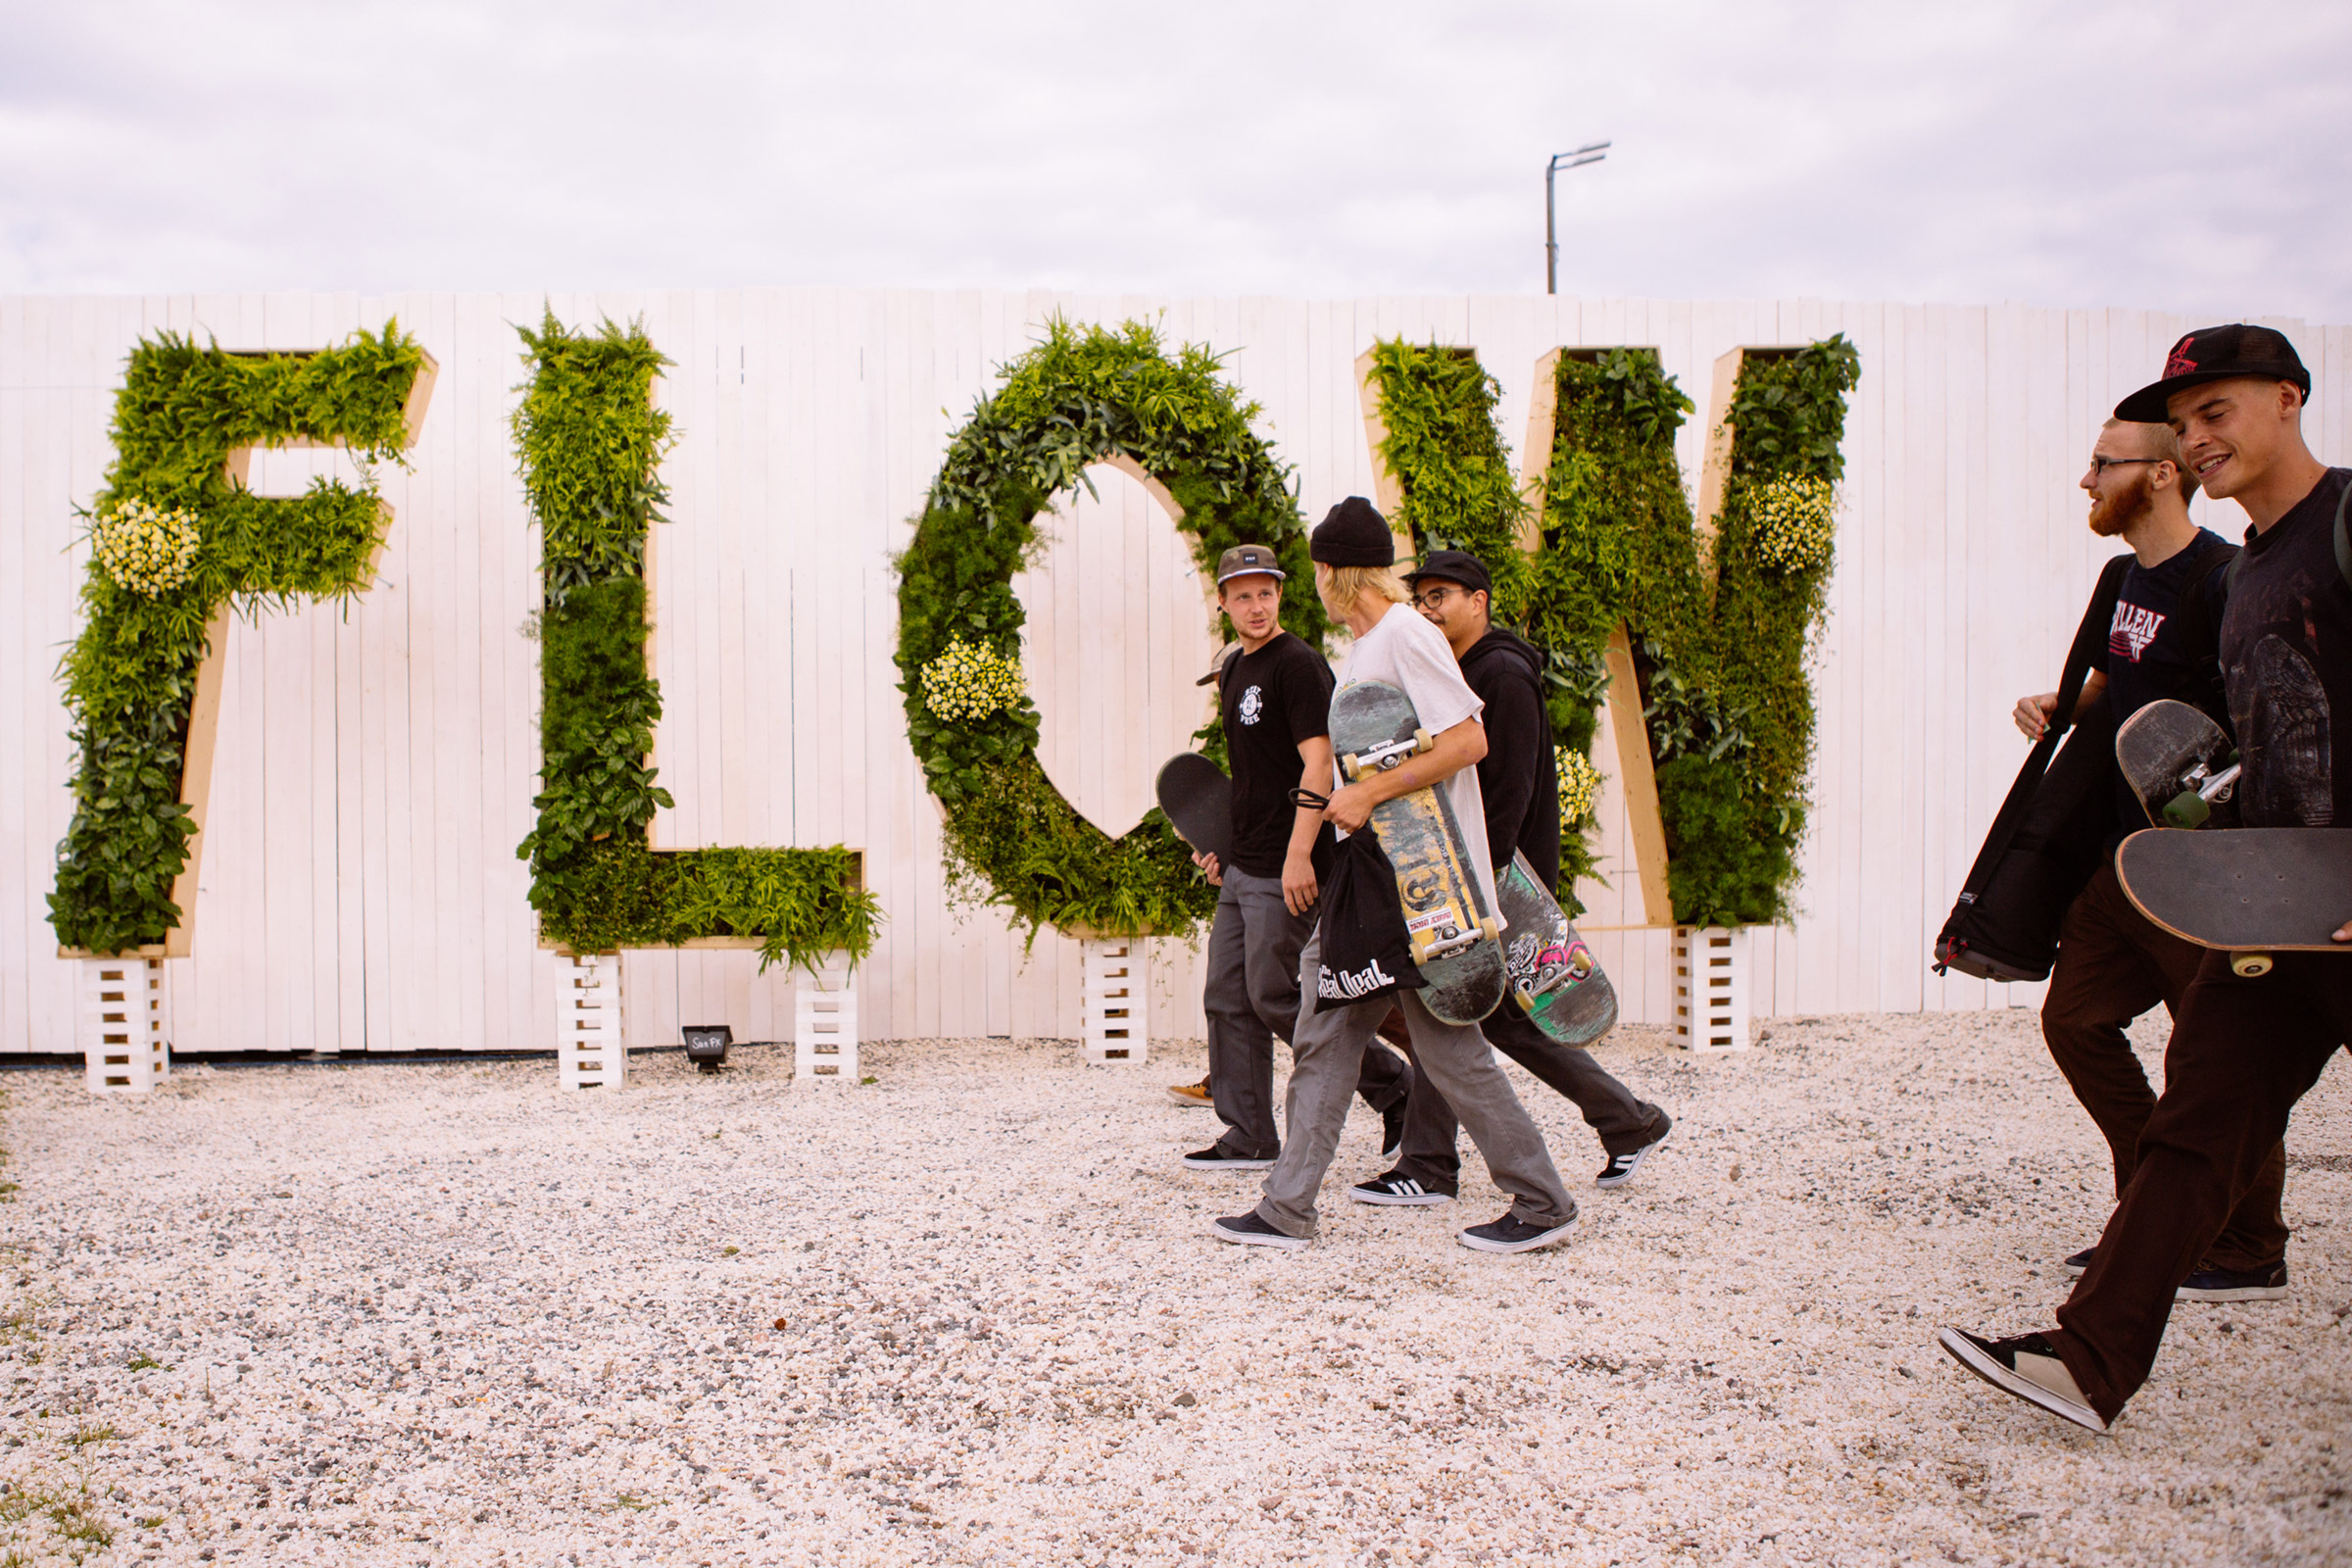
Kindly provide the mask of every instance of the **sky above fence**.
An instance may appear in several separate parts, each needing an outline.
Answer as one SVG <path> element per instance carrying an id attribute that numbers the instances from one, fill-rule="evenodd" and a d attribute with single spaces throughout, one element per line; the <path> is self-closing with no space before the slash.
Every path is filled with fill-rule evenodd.
<path id="1" fill-rule="evenodd" d="M 814 283 L 1234 294 L 1527 293 L 1543 289 L 1543 165 L 1548 153 L 1610 137 L 1609 160 L 1561 176 L 1561 289 L 1588 295 L 1865 298 L 2149 307 L 2204 316 L 2352 319 L 2352 102 L 2336 68 L 2352 54 L 2352 7 L 2258 0 L 2236 5 L 1596 3 L 1113 5 L 1057 0 L 954 5 L 343 0 L 336 6 L 223 0 L 57 6 L 0 0 L 0 292 L 610 287 Z"/>

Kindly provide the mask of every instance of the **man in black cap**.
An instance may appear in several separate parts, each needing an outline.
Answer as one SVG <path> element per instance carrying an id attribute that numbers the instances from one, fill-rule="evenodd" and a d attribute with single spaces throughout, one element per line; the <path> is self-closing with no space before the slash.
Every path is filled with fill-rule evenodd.
<path id="1" fill-rule="evenodd" d="M 1344 833 L 1365 831 L 1374 806 L 1428 786 L 1444 791 L 1457 820 L 1491 909 L 1494 890 L 1476 764 L 1487 751 L 1479 699 L 1467 684 L 1441 633 L 1406 607 L 1407 591 L 1395 573 L 1393 536 L 1377 510 L 1358 496 L 1336 505 L 1310 537 L 1317 590 L 1325 606 L 1355 637 L 1339 684 L 1377 679 L 1402 691 L 1433 741 L 1431 749 L 1351 784 L 1325 773 L 1331 793 L 1322 815 Z M 1225 1242 L 1295 1249 L 1306 1246 L 1318 1227 L 1317 1195 L 1335 1152 L 1361 1059 L 1390 1004 L 1386 996 L 1318 1011 L 1311 977 L 1320 967 L 1322 937 L 1318 932 L 1299 956 L 1301 1004 L 1295 1029 L 1284 1146 L 1252 1212 L 1213 1220 L 1210 1233 Z M 1512 1206 L 1495 1220 L 1457 1233 L 1462 1246 L 1490 1252 L 1522 1252 L 1561 1242 L 1577 1222 L 1577 1204 L 1566 1195 L 1544 1142 L 1477 1028 L 1439 1021 L 1410 989 L 1397 992 L 1415 1054 L 1415 1072 L 1437 1083 L 1474 1138 L 1495 1184 L 1513 1197 Z"/>
<path id="2" fill-rule="evenodd" d="M 1489 854 L 1498 877 L 1517 850 L 1548 890 L 1557 888 L 1561 836 L 1556 764 L 1543 690 L 1544 657 L 1538 649 L 1491 620 L 1492 580 L 1482 562 L 1464 551 L 1434 551 L 1405 580 L 1422 614 L 1444 634 L 1472 691 L 1481 699 L 1489 751 L 1477 765 Z M 1598 1064 L 1589 1051 L 1559 1045 L 1507 1000 L 1479 1026 L 1490 1043 L 1577 1105 L 1603 1144 L 1605 1161 L 1596 1183 L 1607 1189 L 1630 1181 L 1648 1152 L 1664 1141 L 1674 1124 L 1662 1108 L 1642 1101 Z M 1401 1153 L 1392 1170 L 1351 1187 L 1350 1199 L 1374 1204 L 1429 1204 L 1449 1201 L 1458 1191 L 1459 1160 L 1453 1109 L 1425 1074 L 1413 1083 Z"/>
<path id="3" fill-rule="evenodd" d="M 2281 953 L 2267 976 L 2239 978 L 2223 951 L 2207 951 L 2182 996 L 2166 1058 L 2167 1084 L 2138 1140 L 2136 1169 L 2052 1330 L 1992 1341 L 1947 1327 L 1938 1341 L 1961 1364 L 1994 1386 L 2092 1431 L 2106 1432 L 2149 1375 L 2179 1288 L 2256 1184 L 2297 1102 L 2352 1032 L 2352 956 Z M 2324 466 L 2306 447 L 2299 422 L 2311 380 L 2289 341 L 2271 329 L 2235 324 L 2191 333 L 2175 345 L 2161 379 L 2117 406 L 2118 419 L 2166 419 L 2180 436 L 2188 473 L 2216 497 L 2238 500 L 2251 520 L 2221 630 L 2221 661 L 2241 759 L 2240 818 L 2245 827 L 2352 827 L 2352 568 L 2342 515 L 2352 470 Z M 2333 937 L 2352 945 L 2352 918 Z"/>
<path id="4" fill-rule="evenodd" d="M 1198 1170 L 1265 1170 L 1281 1152 L 1270 1108 L 1273 1035 L 1291 1038 L 1299 1010 L 1298 961 L 1319 889 L 1311 856 L 1322 813 L 1291 804 L 1294 787 L 1325 788 L 1334 766 L 1327 722 L 1333 676 L 1322 656 L 1279 624 L 1283 573 L 1268 547 L 1243 544 L 1224 551 L 1218 565 L 1218 599 L 1239 645 L 1218 669 L 1221 717 L 1232 779 L 1230 862 L 1199 854 L 1193 858 L 1220 893 L 1206 952 L 1204 998 L 1209 1053 L 1208 1096 L 1227 1129 L 1216 1144 L 1184 1156 L 1184 1166 Z M 1384 1115 L 1384 1148 L 1396 1146 L 1412 1070 L 1388 1049 L 1376 1047 L 1364 1053 L 1356 1085 L 1368 1104 Z"/>

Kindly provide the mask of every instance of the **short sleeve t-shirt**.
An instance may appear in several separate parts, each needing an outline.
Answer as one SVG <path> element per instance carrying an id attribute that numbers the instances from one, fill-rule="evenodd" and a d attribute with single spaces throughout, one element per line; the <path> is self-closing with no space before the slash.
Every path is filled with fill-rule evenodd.
<path id="1" fill-rule="evenodd" d="M 2352 470 L 2332 467 L 2310 493 L 2265 533 L 2249 532 L 2223 623 L 2221 650 L 2231 716 L 2245 770 L 2239 796 L 2242 822 L 2250 827 L 2352 826 L 2352 758 L 2336 758 L 2336 713 L 2352 718 L 2352 594 L 2338 569 L 2333 545 L 2334 514 Z"/>
<path id="2" fill-rule="evenodd" d="M 2183 614 L 2182 593 L 2212 549 L 2226 547 L 2226 540 L 2200 527 L 2191 542 L 2153 567 L 2134 562 L 2125 570 L 2105 648 L 2091 663 L 2107 677 L 2107 706 L 2117 725 L 2148 704 L 2162 700 L 2193 701 L 2192 678 L 2203 659 L 2211 655 L 2221 620 L 2218 602 L 2224 588 L 2223 567 L 2205 574 L 2199 591 L 2205 598 L 2206 614 Z M 2121 836 L 2147 821 L 2141 803 L 2118 770 L 2115 781 Z M 2205 648 L 2190 647 L 2194 627 L 2202 625 Z"/>
<path id="3" fill-rule="evenodd" d="M 1233 781 L 1231 804 L 1231 863 L 1246 874 L 1279 878 L 1298 811 L 1289 797 L 1301 778 L 1300 744 L 1328 733 L 1328 710 L 1335 680 L 1325 660 L 1296 635 L 1281 631 L 1254 652 L 1232 655 L 1220 680 L 1222 725 Z"/>
<path id="4" fill-rule="evenodd" d="M 1484 704 L 1465 681 L 1444 633 L 1406 605 L 1393 605 L 1379 622 L 1353 644 L 1339 674 L 1339 687 L 1368 680 L 1380 680 L 1400 689 L 1413 704 L 1421 725 L 1434 736 L 1483 712 Z M 1442 785 L 1460 826 L 1489 910 L 1496 907 L 1478 769 L 1464 766 Z M 1341 782 L 1335 765 L 1335 788 Z"/>

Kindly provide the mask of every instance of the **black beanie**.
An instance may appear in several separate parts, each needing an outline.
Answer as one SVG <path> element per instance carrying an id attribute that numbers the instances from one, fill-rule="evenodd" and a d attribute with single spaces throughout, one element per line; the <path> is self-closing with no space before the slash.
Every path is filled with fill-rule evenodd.
<path id="1" fill-rule="evenodd" d="M 1395 540 L 1383 515 L 1364 498 L 1352 495 L 1333 507 L 1310 536 L 1310 560 L 1336 566 L 1391 566 L 1395 560 Z"/>

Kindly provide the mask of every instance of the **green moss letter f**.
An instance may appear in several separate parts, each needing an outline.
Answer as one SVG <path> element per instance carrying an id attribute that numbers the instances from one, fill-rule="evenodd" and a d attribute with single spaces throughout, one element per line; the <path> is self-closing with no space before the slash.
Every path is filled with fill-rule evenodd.
<path id="1" fill-rule="evenodd" d="M 186 954 L 230 609 L 354 595 L 369 586 L 390 514 L 374 488 L 319 479 L 299 499 L 257 498 L 246 485 L 252 450 L 265 446 L 345 446 L 362 462 L 400 457 L 420 427 L 434 375 L 433 360 L 392 321 L 340 347 L 303 354 L 235 354 L 165 332 L 131 350 L 112 430 L 116 458 L 90 509 L 92 558 L 82 590 L 84 627 L 61 664 L 78 758 L 74 818 L 60 850 L 50 916 L 63 949 L 86 953 Z"/>

